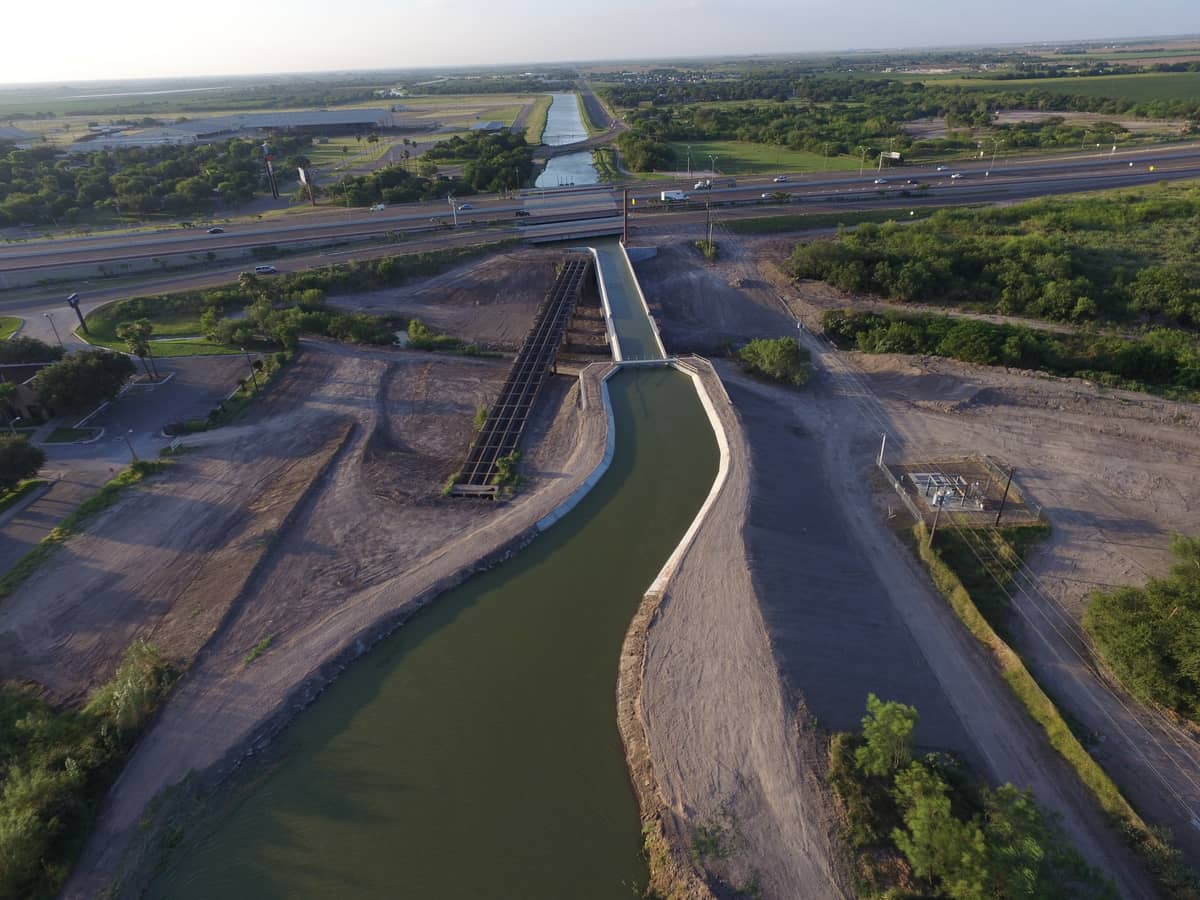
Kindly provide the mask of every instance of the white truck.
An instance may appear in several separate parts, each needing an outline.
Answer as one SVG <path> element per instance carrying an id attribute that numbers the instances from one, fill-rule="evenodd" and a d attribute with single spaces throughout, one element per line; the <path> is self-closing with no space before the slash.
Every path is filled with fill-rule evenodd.
<path id="1" fill-rule="evenodd" d="M 660 192 L 661 202 L 687 201 L 688 195 L 684 191 L 676 190 L 668 190 Z"/>
<path id="2" fill-rule="evenodd" d="M 712 179 L 703 179 L 696 182 L 694 186 L 694 190 L 706 190 L 712 188 Z"/>

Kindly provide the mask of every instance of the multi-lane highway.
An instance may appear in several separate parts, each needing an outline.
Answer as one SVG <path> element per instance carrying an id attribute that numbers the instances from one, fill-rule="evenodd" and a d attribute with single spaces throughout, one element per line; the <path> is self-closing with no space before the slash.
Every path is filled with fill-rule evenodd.
<path id="1" fill-rule="evenodd" d="M 52 279 L 55 268 L 76 271 L 82 266 L 252 251 L 265 260 L 273 247 L 294 249 L 381 237 L 391 232 L 434 237 L 457 222 L 457 231 L 498 227 L 516 236 L 534 230 L 544 236 L 570 232 L 572 223 L 620 215 L 621 187 L 599 186 L 590 188 L 531 190 L 507 197 L 491 195 L 467 198 L 454 213 L 445 201 L 397 205 L 380 211 L 325 208 L 269 220 L 249 220 L 227 225 L 222 233 L 212 235 L 202 228 L 175 228 L 155 232 L 111 233 L 88 237 L 46 238 L 0 245 L 0 289 L 5 285 L 4 274 L 33 273 Z M 712 189 L 696 190 L 679 179 L 636 183 L 629 188 L 638 217 L 678 214 L 684 209 L 708 202 L 740 207 L 733 215 L 764 215 L 778 211 L 780 194 L 809 208 L 836 204 L 836 208 L 1001 202 L 1054 194 L 1089 191 L 1200 177 L 1200 143 L 1119 152 L 1011 160 L 989 167 L 987 159 L 947 167 L 907 166 L 862 173 L 808 173 L 777 181 L 771 176 L 717 178 Z M 669 208 L 658 202 L 661 190 L 685 189 L 691 201 Z"/>

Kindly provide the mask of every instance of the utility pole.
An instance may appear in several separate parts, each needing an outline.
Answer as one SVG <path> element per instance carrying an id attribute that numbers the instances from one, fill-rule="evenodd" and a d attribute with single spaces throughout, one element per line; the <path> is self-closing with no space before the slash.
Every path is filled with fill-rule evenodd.
<path id="1" fill-rule="evenodd" d="M 257 380 L 257 374 L 250 356 L 245 347 L 241 347 L 242 351 L 245 355 L 255 388 L 256 394 L 259 390 L 259 384 Z"/>
<path id="2" fill-rule="evenodd" d="M 629 188 L 623 189 L 623 237 L 622 242 L 627 248 L 629 239 Z"/>
<path id="3" fill-rule="evenodd" d="M 689 145 L 686 145 L 687 153 L 687 167 L 689 181 L 692 177 L 691 150 L 690 143 Z"/>
<path id="4" fill-rule="evenodd" d="M 1015 467 L 1013 467 L 1008 474 L 1004 492 L 995 521 L 995 527 L 999 527 L 1009 491 L 1014 473 L 1015 473 Z"/>
<path id="5" fill-rule="evenodd" d="M 934 520 L 931 528 L 928 542 L 928 546 L 932 547 L 934 536 L 936 532 L 942 506 L 941 498 L 935 496 L 936 503 Z"/>
<path id="6" fill-rule="evenodd" d="M 883 466 L 884 452 L 885 451 L 887 434 L 886 432 L 881 434 L 881 444 L 878 456 L 877 464 L 880 468 Z"/>
<path id="7" fill-rule="evenodd" d="M 452 213 L 453 227 L 457 228 L 457 205 L 454 196 L 448 193 L 447 197 Z"/>

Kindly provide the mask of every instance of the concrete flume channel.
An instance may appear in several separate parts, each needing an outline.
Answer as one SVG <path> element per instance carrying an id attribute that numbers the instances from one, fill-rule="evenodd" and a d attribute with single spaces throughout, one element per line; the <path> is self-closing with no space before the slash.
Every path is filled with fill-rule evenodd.
<path id="1" fill-rule="evenodd" d="M 458 898 L 625 898 L 646 882 L 638 813 L 616 724 L 615 686 L 621 645 L 633 614 L 651 584 L 660 587 L 723 479 L 717 421 L 699 380 L 667 359 L 624 249 L 615 241 L 594 243 L 615 359 L 624 360 L 602 384 L 610 423 L 605 461 L 565 507 L 539 523 L 546 533 L 513 559 L 445 594 L 347 671 L 287 730 L 250 784 L 231 792 L 200 826 L 201 837 L 157 879 L 149 895 L 176 898 L 395 896 Z"/>

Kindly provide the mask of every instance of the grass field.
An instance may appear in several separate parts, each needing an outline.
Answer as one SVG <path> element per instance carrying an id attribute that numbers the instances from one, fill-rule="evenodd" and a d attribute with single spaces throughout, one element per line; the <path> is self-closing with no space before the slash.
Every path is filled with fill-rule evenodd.
<path id="1" fill-rule="evenodd" d="M 727 220 L 725 225 L 730 231 L 739 234 L 760 234 L 836 228 L 844 225 L 851 226 L 866 223 L 881 223 L 891 221 L 904 221 L 926 218 L 938 211 L 938 207 L 921 207 L 912 211 L 914 216 L 903 210 L 894 209 L 801 213 Z"/>
<path id="2" fill-rule="evenodd" d="M 0 495 L 0 513 L 10 508 L 30 493 L 48 483 L 43 479 L 34 478 L 21 481 L 15 488 Z"/>
<path id="3" fill-rule="evenodd" d="M 22 319 L 17 317 L 5 316 L 0 316 L 0 340 L 4 340 L 9 338 L 15 333 L 22 323 Z"/>
<path id="4" fill-rule="evenodd" d="M 1152 72 L 1143 74 L 1047 79 L 1027 79 L 1000 81 L 984 79 L 962 79 L 942 80 L 941 84 L 966 86 L 972 89 L 994 92 L 1040 89 L 1052 93 L 1131 100 L 1137 102 L 1146 102 L 1158 100 L 1190 100 L 1200 95 L 1200 72 Z"/>
<path id="5" fill-rule="evenodd" d="M 580 119 L 589 137 L 599 133 L 603 130 L 592 118 L 590 115 L 582 94 L 576 92 L 575 97 L 579 111 Z"/>
<path id="6" fill-rule="evenodd" d="M 799 172 L 858 169 L 859 161 L 851 157 L 823 157 L 819 154 L 792 150 L 782 147 L 738 141 L 690 142 L 692 171 L 698 173 L 710 171 L 710 155 L 716 156 L 717 171 L 723 175 L 756 174 L 775 172 Z M 676 171 L 687 171 L 687 142 L 672 142 Z"/>
<path id="7" fill-rule="evenodd" d="M 202 332 L 198 311 L 174 312 L 165 311 L 161 315 L 149 317 L 154 326 L 151 351 L 155 357 L 168 357 L 202 355 L 224 355 L 238 353 L 238 349 L 213 343 L 199 336 Z M 128 352 L 128 345 L 116 335 L 116 328 L 130 318 L 122 314 L 121 301 L 104 306 L 91 312 L 86 318 L 90 332 L 87 338 L 91 344 L 123 352 Z M 177 338 L 173 340 L 157 340 L 172 337 Z"/>
<path id="8" fill-rule="evenodd" d="M 537 145 L 541 143 L 547 121 L 548 113 L 553 98 L 549 95 L 537 98 L 526 122 L 525 139 L 531 145 Z"/>

